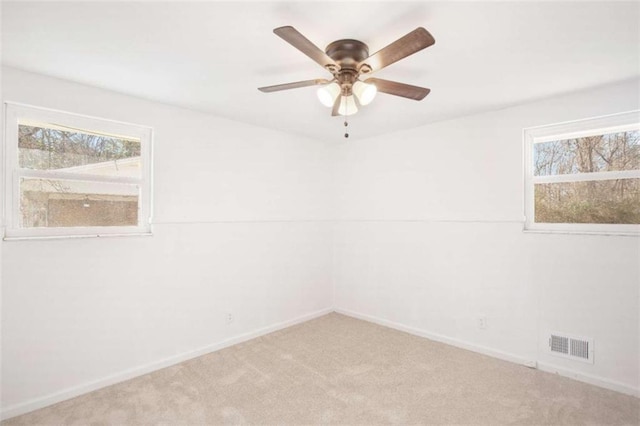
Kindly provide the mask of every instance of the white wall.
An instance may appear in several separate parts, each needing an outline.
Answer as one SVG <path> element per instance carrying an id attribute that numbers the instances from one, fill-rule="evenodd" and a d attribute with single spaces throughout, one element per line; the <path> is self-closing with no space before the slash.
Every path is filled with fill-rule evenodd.
<path id="1" fill-rule="evenodd" d="M 5 67 L 2 77 L 3 101 L 12 101 L 151 126 L 154 130 L 155 214 L 154 236 L 63 240 L 11 241 L 2 243 L 2 411 L 7 417 L 212 348 L 280 324 L 318 313 L 332 306 L 331 271 L 331 225 L 325 221 L 331 207 L 331 146 L 307 139 L 21 71 Z M 235 315 L 234 323 L 226 326 L 224 318 L 228 311 Z"/>
<path id="2" fill-rule="evenodd" d="M 339 310 L 522 363 L 538 362 L 539 367 L 638 395 L 640 367 L 640 239 L 636 237 L 522 233 L 523 211 L 522 128 L 626 111 L 640 108 L 638 80 L 619 84 L 373 138 L 342 144 L 337 155 L 338 209 L 334 258 L 335 304 Z M 595 364 L 591 365 L 546 355 L 546 332 L 553 330 L 595 338 Z M 485 330 L 478 329 L 477 318 L 486 315 L 489 324 Z"/>
<path id="3" fill-rule="evenodd" d="M 522 233 L 522 128 L 639 108 L 637 81 L 621 84 L 364 140 L 328 144 L 8 68 L 2 70 L 3 99 L 148 125 L 155 129 L 155 236 L 149 237 L 2 242 L 2 410 L 7 417 L 194 355 L 332 307 L 354 314 L 518 362 L 538 361 L 539 366 L 630 393 L 638 391 L 640 348 L 640 239 L 633 237 L 533 234 Z M 550 329 L 596 338 L 595 365 L 577 363 L 545 355 L 545 332 Z M 478 330 L 476 320 L 481 314 L 488 318 L 488 329 Z M 233 312 L 237 320 L 230 326 L 224 324 L 224 313 Z"/>

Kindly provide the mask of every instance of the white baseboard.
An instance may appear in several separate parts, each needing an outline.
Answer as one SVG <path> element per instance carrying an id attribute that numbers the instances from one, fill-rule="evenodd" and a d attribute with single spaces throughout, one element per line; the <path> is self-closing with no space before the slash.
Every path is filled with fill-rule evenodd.
<path id="1" fill-rule="evenodd" d="M 295 325 L 333 312 L 333 308 L 326 308 L 316 312 L 265 327 L 218 342 L 193 351 L 186 352 L 144 365 L 120 372 L 104 378 L 63 390 L 59 392 L 8 407 L 0 412 L 0 419 L 4 420 L 36 410 L 62 401 L 70 399 L 95 390 L 127 380 L 164 368 L 213 352 Z"/>
<path id="2" fill-rule="evenodd" d="M 442 335 L 431 332 L 373 316 L 339 308 L 335 308 L 335 312 L 374 323 L 425 338 L 457 347 L 486 355 L 503 360 L 529 367 L 535 367 L 535 361 L 529 359 L 505 352 L 469 343 Z"/>
<path id="3" fill-rule="evenodd" d="M 557 374 L 561 376 L 573 379 L 582 382 L 629 395 L 640 398 L 640 389 L 618 382 L 584 373 L 575 371 L 544 362 L 538 362 L 538 369 L 545 372 Z"/>
<path id="4" fill-rule="evenodd" d="M 374 323 L 446 344 L 490 356 L 496 358 L 533 368 L 537 368 L 542 371 L 556 374 L 579 381 L 622 393 L 640 398 L 640 389 L 635 388 L 618 382 L 556 366 L 551 364 L 527 359 L 516 355 L 493 349 L 469 343 L 463 341 L 391 321 L 368 315 L 344 309 L 336 308 L 336 312 L 342 314 Z"/>

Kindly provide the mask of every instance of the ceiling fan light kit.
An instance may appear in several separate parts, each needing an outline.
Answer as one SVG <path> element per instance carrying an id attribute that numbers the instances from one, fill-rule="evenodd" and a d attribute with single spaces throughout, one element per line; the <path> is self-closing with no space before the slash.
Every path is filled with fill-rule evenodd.
<path id="1" fill-rule="evenodd" d="M 341 92 L 340 86 L 337 83 L 333 82 L 321 87 L 317 90 L 317 94 L 320 101 L 324 106 L 328 107 L 332 107 L 334 103 L 336 98 Z"/>
<path id="2" fill-rule="evenodd" d="M 355 114 L 358 110 L 357 103 L 353 95 L 348 95 L 350 96 L 345 96 L 341 97 L 340 102 L 338 109 L 338 115 L 347 116 Z"/>
<path id="3" fill-rule="evenodd" d="M 323 105 L 332 108 L 332 116 L 345 116 L 345 128 L 348 124 L 346 117 L 354 114 L 362 107 L 372 102 L 378 91 L 389 94 L 419 101 L 429 93 L 430 89 L 382 79 L 368 78 L 363 81 L 360 77 L 366 77 L 370 74 L 434 44 L 435 40 L 427 30 L 420 27 L 400 38 L 372 55 L 369 55 L 368 45 L 358 40 L 348 39 L 338 40 L 329 44 L 324 52 L 291 26 L 285 26 L 274 29 L 274 33 L 292 45 L 334 75 L 332 80 L 316 79 L 258 88 L 265 93 L 311 86 L 321 86 L 317 92 L 318 98 Z"/>
<path id="4" fill-rule="evenodd" d="M 373 84 L 365 83 L 359 80 L 354 83 L 352 90 L 353 90 L 354 94 L 358 98 L 361 105 L 365 106 L 372 102 L 375 97 L 377 93 L 377 87 Z"/>

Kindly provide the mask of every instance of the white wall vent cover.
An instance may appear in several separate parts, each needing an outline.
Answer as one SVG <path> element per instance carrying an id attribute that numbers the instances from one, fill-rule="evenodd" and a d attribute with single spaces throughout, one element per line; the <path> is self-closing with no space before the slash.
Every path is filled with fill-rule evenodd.
<path id="1" fill-rule="evenodd" d="M 565 333 L 550 332 L 548 340 L 548 349 L 550 354 L 563 357 L 594 364 L 594 348 L 593 339 L 569 335 Z"/>

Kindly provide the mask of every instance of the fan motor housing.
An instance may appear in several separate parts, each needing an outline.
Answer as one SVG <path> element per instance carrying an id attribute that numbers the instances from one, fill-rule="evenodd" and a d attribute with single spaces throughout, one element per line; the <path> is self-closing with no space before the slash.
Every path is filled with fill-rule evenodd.
<path id="1" fill-rule="evenodd" d="M 342 67 L 354 66 L 368 57 L 369 53 L 368 46 L 364 43 L 358 40 L 350 39 L 343 39 L 332 42 L 325 49 L 326 54 L 330 57 Z"/>

